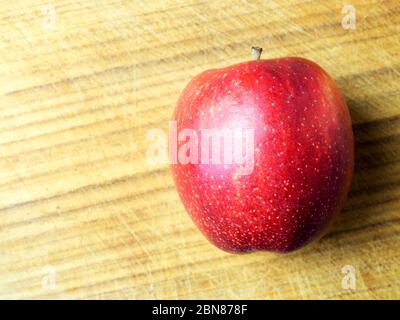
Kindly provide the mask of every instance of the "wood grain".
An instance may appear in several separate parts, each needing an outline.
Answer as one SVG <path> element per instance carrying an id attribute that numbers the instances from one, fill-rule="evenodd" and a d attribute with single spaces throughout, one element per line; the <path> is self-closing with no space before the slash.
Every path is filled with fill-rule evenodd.
<path id="1" fill-rule="evenodd" d="M 0 297 L 9 299 L 68 298 L 93 299 L 116 298 L 201 298 L 300 299 L 304 298 L 361 299 L 400 298 L 400 40 L 400 7 L 398 1 L 351 1 L 356 11 L 356 30 L 347 30 L 341 27 L 343 1 L 177 1 L 74 1 L 70 0 L 30 1 L 15 0 L 2 3 L 0 16 Z M 196 229 L 185 212 L 176 192 L 167 165 L 152 166 L 146 160 L 147 132 L 157 127 L 167 132 L 168 122 L 179 93 L 191 78 L 205 69 L 220 67 L 250 59 L 251 45 L 264 46 L 264 57 L 301 56 L 314 60 L 326 69 L 342 88 L 351 110 L 356 140 L 356 172 L 349 198 L 341 215 L 329 234 L 320 241 L 290 255 L 259 253 L 247 255 L 230 255 L 211 246 Z M 356 273 L 356 289 L 342 289 L 342 268 L 346 265 L 354 266 Z M 54 8 L 55 20 L 48 18 Z M 55 282 L 49 286 L 49 275 Z"/>

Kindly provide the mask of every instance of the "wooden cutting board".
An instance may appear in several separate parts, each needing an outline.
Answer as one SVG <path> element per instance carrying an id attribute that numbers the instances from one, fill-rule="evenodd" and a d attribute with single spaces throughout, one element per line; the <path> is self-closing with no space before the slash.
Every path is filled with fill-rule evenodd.
<path id="1" fill-rule="evenodd" d="M 400 298 L 400 5 L 398 1 L 351 1 L 352 7 L 343 7 L 343 1 L 193 1 L 83 1 L 63 0 L 37 1 L 16 0 L 2 3 L 0 16 L 0 298 L 232 298 L 281 299 L 324 298 L 355 299 Z M 185 212 L 176 192 L 167 165 L 149 163 L 146 156 L 149 130 L 157 127 L 167 133 L 169 119 L 180 92 L 188 81 L 201 71 L 249 60 L 251 45 L 263 46 L 263 57 L 302 56 L 316 61 L 334 77 L 345 94 L 352 116 L 356 141 L 356 170 L 349 198 L 339 219 L 326 237 L 300 251 L 287 255 L 264 253 L 231 256 L 210 245 L 195 227 Z"/>

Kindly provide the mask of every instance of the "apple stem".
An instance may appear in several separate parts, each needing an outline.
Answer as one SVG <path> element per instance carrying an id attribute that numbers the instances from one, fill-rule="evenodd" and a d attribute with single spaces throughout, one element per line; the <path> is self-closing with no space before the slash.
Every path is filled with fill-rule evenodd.
<path id="1" fill-rule="evenodd" d="M 263 49 L 260 47 L 252 47 L 251 50 L 252 50 L 252 54 L 253 60 L 260 60 L 261 54 Z"/>

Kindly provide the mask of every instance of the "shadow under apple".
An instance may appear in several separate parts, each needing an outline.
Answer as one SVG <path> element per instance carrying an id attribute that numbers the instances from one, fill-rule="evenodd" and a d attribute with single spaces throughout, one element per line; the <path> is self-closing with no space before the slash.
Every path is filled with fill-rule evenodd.
<path id="1" fill-rule="evenodd" d="M 400 116 L 396 116 L 377 120 L 364 111 L 372 108 L 367 101 L 358 101 L 347 98 L 346 100 L 352 116 L 355 145 L 355 166 L 352 184 L 347 200 L 339 216 L 328 233 L 323 239 L 330 239 L 337 236 L 359 231 L 392 222 L 394 217 L 382 217 L 387 211 L 384 207 L 399 198 L 394 189 L 400 182 L 395 164 L 400 158 L 400 137 L 398 133 L 400 126 Z"/>

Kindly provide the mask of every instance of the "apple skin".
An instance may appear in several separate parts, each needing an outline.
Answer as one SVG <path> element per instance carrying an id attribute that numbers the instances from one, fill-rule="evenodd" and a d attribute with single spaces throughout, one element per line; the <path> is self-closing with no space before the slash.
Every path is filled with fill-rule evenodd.
<path id="1" fill-rule="evenodd" d="M 339 212 L 346 198 L 352 179 L 354 163 L 354 141 L 349 110 L 341 93 L 335 83 L 325 71 L 314 62 L 297 57 L 250 61 L 220 69 L 206 71 L 192 79 L 180 96 L 173 115 L 178 131 L 188 127 L 199 130 L 204 128 L 249 127 L 254 128 L 254 167 L 251 174 L 237 176 L 237 165 L 193 164 L 172 164 L 171 169 L 180 198 L 193 221 L 211 243 L 228 252 L 237 253 L 256 251 L 291 252 L 319 237 Z M 184 143 L 178 140 L 178 148 Z"/>

